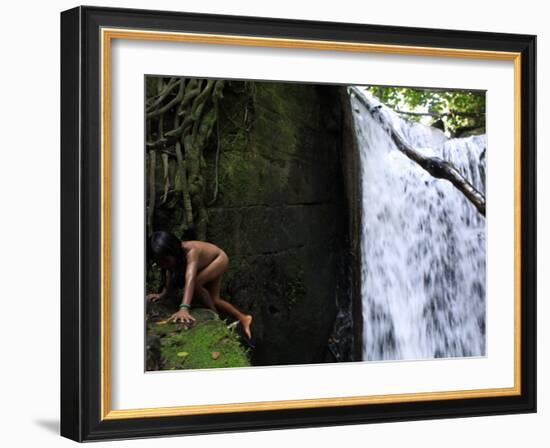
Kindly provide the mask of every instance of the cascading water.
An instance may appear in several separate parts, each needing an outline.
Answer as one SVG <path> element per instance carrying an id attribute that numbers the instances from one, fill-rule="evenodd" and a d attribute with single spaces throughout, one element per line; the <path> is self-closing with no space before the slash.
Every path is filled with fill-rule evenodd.
<path id="1" fill-rule="evenodd" d="M 486 139 L 484 135 L 450 140 L 440 130 L 404 120 L 361 88 L 351 88 L 350 93 L 361 164 L 362 206 L 361 279 L 363 315 L 363 360 L 402 360 L 485 355 L 485 219 L 467 199 L 448 181 L 435 178 L 398 150 L 387 131 L 389 126 L 393 127 L 409 145 L 426 155 L 437 156 L 452 163 L 478 191 L 485 193 L 485 157 Z M 377 104 L 375 118 L 359 99 L 360 95 L 371 104 Z"/>

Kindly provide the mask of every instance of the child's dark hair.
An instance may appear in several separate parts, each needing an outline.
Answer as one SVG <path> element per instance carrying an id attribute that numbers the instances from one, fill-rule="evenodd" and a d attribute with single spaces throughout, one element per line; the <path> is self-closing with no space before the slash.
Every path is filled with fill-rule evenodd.
<path id="1" fill-rule="evenodd" d="M 180 240 L 172 233 L 165 231 L 156 231 L 151 234 L 149 246 L 150 255 L 156 260 L 160 260 L 165 257 L 172 256 L 176 259 L 176 262 L 181 263 L 184 259 L 184 255 Z"/>

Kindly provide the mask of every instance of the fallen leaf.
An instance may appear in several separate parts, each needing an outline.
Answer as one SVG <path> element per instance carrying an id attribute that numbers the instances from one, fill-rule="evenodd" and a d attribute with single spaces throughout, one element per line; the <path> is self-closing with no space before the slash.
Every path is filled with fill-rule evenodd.
<path id="1" fill-rule="evenodd" d="M 219 358 L 220 354 L 220 352 L 213 352 L 211 353 L 212 357 L 213 360 L 217 360 Z"/>
<path id="2" fill-rule="evenodd" d="M 190 354 L 188 352 L 184 352 L 185 351 L 181 352 L 178 352 L 177 355 L 179 357 L 186 357 Z"/>

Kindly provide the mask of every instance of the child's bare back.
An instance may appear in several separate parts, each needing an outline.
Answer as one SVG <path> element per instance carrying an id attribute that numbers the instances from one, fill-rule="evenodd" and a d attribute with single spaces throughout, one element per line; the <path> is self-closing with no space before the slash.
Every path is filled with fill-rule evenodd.
<path id="1" fill-rule="evenodd" d="M 199 241 L 182 241 L 182 246 L 186 254 L 194 253 L 194 260 L 196 260 L 197 266 L 197 270 L 200 271 L 210 264 L 219 256 L 225 253 L 220 248 L 213 244 L 207 242 Z"/>

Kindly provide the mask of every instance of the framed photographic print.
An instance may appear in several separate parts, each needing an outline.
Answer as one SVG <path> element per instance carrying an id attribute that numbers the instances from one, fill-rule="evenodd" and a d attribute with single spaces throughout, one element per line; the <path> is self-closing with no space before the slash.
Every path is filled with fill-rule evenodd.
<path id="1" fill-rule="evenodd" d="M 535 36 L 119 9 L 80 7 L 61 13 L 61 225 L 62 317 L 61 434 L 77 441 L 532 412 L 536 411 L 536 321 Z"/>

